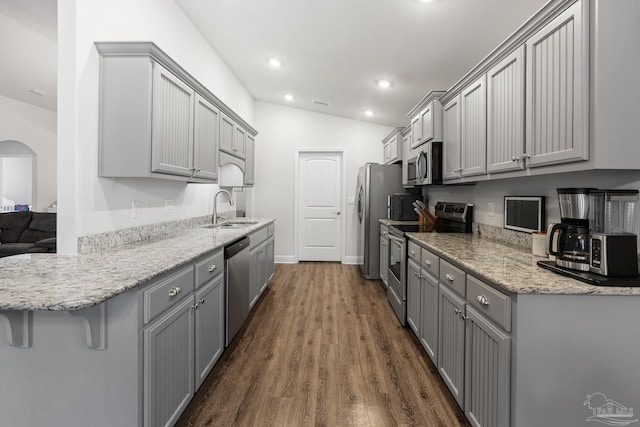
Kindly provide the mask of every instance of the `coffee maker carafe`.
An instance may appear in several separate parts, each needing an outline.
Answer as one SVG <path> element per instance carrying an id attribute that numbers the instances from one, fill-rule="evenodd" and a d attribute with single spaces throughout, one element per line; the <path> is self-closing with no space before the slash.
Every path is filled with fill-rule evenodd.
<path id="1" fill-rule="evenodd" d="M 590 204 L 589 193 L 596 189 L 586 188 L 557 188 L 561 219 L 561 223 L 553 224 L 549 236 L 549 254 L 556 257 L 556 265 L 563 267 L 581 271 L 590 271 L 589 224 L 589 210 Z M 553 247 L 558 246 L 556 251 Z M 552 243 L 557 242 L 556 246 Z"/>

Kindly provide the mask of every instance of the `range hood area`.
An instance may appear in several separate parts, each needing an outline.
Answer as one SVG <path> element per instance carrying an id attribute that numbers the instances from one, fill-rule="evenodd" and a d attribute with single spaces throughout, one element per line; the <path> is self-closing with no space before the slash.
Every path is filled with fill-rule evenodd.
<path id="1" fill-rule="evenodd" d="M 226 154 L 228 153 L 220 152 L 220 156 L 218 172 L 218 185 L 221 187 L 244 187 L 244 183 L 245 161 L 236 157 Z"/>

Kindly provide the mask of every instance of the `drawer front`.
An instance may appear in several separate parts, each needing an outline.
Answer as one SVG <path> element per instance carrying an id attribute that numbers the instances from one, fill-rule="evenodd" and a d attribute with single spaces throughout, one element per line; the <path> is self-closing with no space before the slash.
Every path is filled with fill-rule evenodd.
<path id="1" fill-rule="evenodd" d="M 214 254 L 199 262 L 195 266 L 195 278 L 196 288 L 197 288 L 207 283 L 216 276 L 224 271 L 224 254 L 223 249 L 218 249 Z"/>
<path id="2" fill-rule="evenodd" d="M 386 238 L 388 238 L 388 226 L 381 224 L 380 227 L 380 233 L 381 237 Z"/>
<path id="3" fill-rule="evenodd" d="M 143 291 L 144 309 L 144 324 L 148 323 L 160 314 L 182 300 L 186 296 L 191 295 L 194 288 L 194 270 L 192 266 L 188 267 L 164 279 L 147 289 Z"/>
<path id="4" fill-rule="evenodd" d="M 421 261 L 420 256 L 421 258 L 421 248 L 415 243 L 409 240 L 408 245 L 408 251 L 407 253 L 409 258 L 413 259 L 418 265 Z"/>
<path id="5" fill-rule="evenodd" d="M 448 262 L 444 260 L 440 260 L 439 273 L 439 277 L 442 282 L 446 284 L 454 290 L 463 297 L 465 297 L 465 290 L 466 274 L 460 269 L 454 266 Z"/>
<path id="6" fill-rule="evenodd" d="M 273 223 L 268 225 L 268 237 L 272 237 L 274 236 L 275 228 L 275 223 L 274 225 Z"/>
<path id="7" fill-rule="evenodd" d="M 258 246 L 269 237 L 268 232 L 268 227 L 263 227 L 263 228 L 249 235 L 250 241 L 250 248 L 252 249 Z"/>
<path id="8" fill-rule="evenodd" d="M 424 271 L 428 272 L 438 279 L 439 276 L 439 270 L 440 272 L 439 263 L 439 257 L 428 250 L 422 247 L 421 256 L 421 266 Z"/>
<path id="9" fill-rule="evenodd" d="M 482 282 L 469 274 L 467 277 L 467 299 L 469 303 L 479 311 L 502 327 L 507 331 L 511 331 L 511 298 L 492 287 Z"/>

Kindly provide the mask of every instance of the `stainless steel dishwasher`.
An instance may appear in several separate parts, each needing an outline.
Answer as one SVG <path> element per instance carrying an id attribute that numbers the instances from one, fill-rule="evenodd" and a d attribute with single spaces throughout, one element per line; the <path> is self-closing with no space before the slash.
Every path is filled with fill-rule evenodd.
<path id="1" fill-rule="evenodd" d="M 225 346 L 228 346 L 242 326 L 248 315 L 249 311 L 249 248 L 250 240 L 248 237 L 244 237 L 225 247 L 224 251 L 225 267 L 224 273 L 225 277 L 225 288 L 226 302 L 225 306 L 226 318 L 226 333 Z"/>

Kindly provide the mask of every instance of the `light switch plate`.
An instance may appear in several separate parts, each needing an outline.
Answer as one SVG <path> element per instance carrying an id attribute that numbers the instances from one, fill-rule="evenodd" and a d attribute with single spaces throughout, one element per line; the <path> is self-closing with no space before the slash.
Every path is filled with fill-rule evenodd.
<path id="1" fill-rule="evenodd" d="M 487 216 L 489 217 L 493 217 L 494 215 L 494 202 L 488 202 L 488 207 Z"/>
<path id="2" fill-rule="evenodd" d="M 131 208 L 131 214 L 132 218 L 139 218 L 141 213 L 141 202 L 139 201 L 132 201 Z"/>

